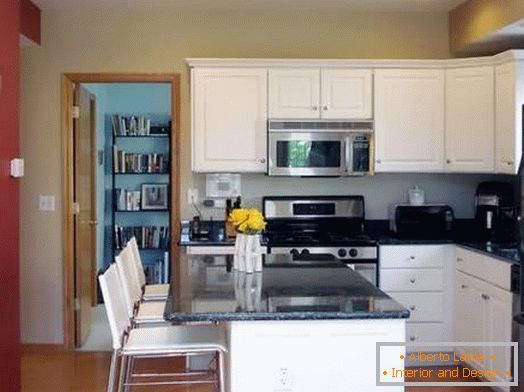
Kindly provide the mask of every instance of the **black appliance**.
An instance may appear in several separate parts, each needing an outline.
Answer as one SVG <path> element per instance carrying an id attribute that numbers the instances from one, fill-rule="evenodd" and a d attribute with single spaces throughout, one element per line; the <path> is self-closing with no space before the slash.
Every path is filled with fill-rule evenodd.
<path id="1" fill-rule="evenodd" d="M 480 237 L 485 240 L 496 242 L 514 242 L 514 221 L 515 215 L 514 184 L 505 182 L 483 182 L 478 185 L 475 200 L 475 208 L 476 210 L 475 217 Z"/>
<path id="2" fill-rule="evenodd" d="M 378 243 L 364 234 L 365 205 L 363 196 L 293 196 L 289 197 L 263 197 L 263 212 L 268 224 L 265 232 L 268 242 L 268 252 L 274 254 L 292 254 L 296 260 L 306 263 L 310 257 L 316 261 L 322 258 L 328 262 L 338 259 L 360 273 L 369 281 L 377 286 L 378 280 Z"/>
<path id="3" fill-rule="evenodd" d="M 444 239 L 451 238 L 454 221 L 454 213 L 452 208 L 447 205 L 435 205 L 411 206 L 413 205 L 395 205 L 392 209 L 390 219 L 390 228 L 399 238 L 414 239 L 423 239 L 427 238 L 434 239 Z"/>
<path id="4" fill-rule="evenodd" d="M 518 371 L 519 375 L 524 375 L 524 302 L 523 298 L 524 294 L 524 269 L 522 264 L 524 263 L 524 156 L 521 160 L 516 182 L 515 203 L 517 217 L 516 222 L 518 237 L 518 249 L 520 260 L 520 313 L 517 313 L 514 317 L 514 330 L 517 334 L 517 340 L 519 344 L 518 365 Z M 519 386 L 510 388 L 512 392 L 524 392 L 524 382 L 519 381 Z M 524 104 L 522 110 L 524 120 Z M 522 129 L 524 133 L 524 122 Z"/>

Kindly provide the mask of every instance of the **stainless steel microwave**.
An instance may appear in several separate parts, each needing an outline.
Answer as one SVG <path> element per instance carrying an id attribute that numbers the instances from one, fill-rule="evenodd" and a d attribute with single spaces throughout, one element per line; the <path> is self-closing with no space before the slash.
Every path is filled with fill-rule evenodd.
<path id="1" fill-rule="evenodd" d="M 273 121 L 268 122 L 268 175 L 273 176 L 359 176 L 372 174 L 372 153 L 373 122 L 310 121 Z"/>

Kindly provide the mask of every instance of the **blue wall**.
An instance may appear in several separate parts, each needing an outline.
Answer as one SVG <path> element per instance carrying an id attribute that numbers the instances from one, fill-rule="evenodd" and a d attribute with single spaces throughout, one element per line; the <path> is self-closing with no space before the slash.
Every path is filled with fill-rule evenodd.
<path id="1" fill-rule="evenodd" d="M 97 233 L 97 269 L 101 269 L 110 263 L 113 256 L 112 249 L 113 244 L 112 207 L 112 138 L 111 115 L 115 114 L 128 115 L 146 115 L 157 121 L 164 123 L 169 120 L 171 109 L 171 85 L 164 83 L 93 83 L 83 85 L 97 97 L 97 150 L 103 151 L 104 159 L 103 165 L 97 165 L 97 219 L 99 223 Z M 126 151 L 147 152 L 167 152 L 165 140 L 137 139 L 120 139 L 119 146 Z M 130 214 L 120 217 L 119 223 L 126 225 L 165 225 L 169 223 L 167 214 L 153 213 Z M 141 183 L 154 182 L 169 182 L 168 175 L 152 178 L 148 176 L 122 176 L 116 180 L 115 187 L 122 187 L 131 188 Z"/>

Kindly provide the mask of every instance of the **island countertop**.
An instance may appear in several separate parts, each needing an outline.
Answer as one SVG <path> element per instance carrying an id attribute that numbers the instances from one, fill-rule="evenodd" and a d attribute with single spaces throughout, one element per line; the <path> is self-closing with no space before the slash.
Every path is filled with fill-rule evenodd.
<path id="1" fill-rule="evenodd" d="M 208 255 L 191 255 L 181 254 L 173 272 L 169 296 L 166 305 L 164 316 L 166 320 L 174 322 L 209 321 L 295 320 L 399 319 L 409 317 L 409 311 L 393 299 L 366 280 L 359 274 L 335 259 L 328 261 L 319 261 L 311 260 L 305 264 L 295 264 L 291 255 L 265 255 L 263 272 L 249 274 L 232 270 L 232 256 Z"/>

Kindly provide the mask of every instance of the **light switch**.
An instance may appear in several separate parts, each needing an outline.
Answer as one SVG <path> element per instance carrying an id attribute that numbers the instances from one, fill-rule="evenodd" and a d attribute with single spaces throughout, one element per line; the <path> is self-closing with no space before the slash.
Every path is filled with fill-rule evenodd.
<path id="1" fill-rule="evenodd" d="M 20 178 L 24 176 L 24 159 L 20 158 L 15 158 L 10 161 L 10 173 L 11 177 L 16 178 Z"/>
<path id="2" fill-rule="evenodd" d="M 39 210 L 42 211 L 55 211 L 55 196 L 51 195 L 39 195 Z"/>

